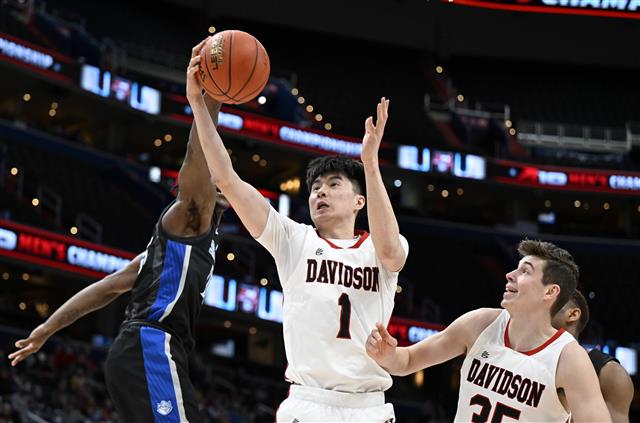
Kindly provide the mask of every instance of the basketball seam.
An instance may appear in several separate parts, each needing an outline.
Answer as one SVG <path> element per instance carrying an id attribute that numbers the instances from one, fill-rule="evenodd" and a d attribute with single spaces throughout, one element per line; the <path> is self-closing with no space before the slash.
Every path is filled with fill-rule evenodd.
<path id="1" fill-rule="evenodd" d="M 259 86 L 259 88 L 255 89 L 246 95 L 242 97 L 235 101 L 242 101 L 247 98 L 253 95 L 253 94 L 262 90 L 268 81 L 269 80 L 269 76 L 268 74 L 267 78 L 264 83 Z"/>
<path id="2" fill-rule="evenodd" d="M 228 88 L 225 92 L 225 94 L 229 92 L 232 86 L 232 61 L 233 51 L 232 47 L 233 41 L 233 36 L 235 31 L 231 30 L 229 37 L 229 47 L 228 51 L 229 55 L 228 72 L 229 73 L 228 78 Z"/>
<path id="3" fill-rule="evenodd" d="M 252 96 L 257 91 L 261 91 L 267 83 L 270 77 L 269 73 L 267 73 L 267 76 L 265 81 L 255 89 L 249 93 L 239 99 L 238 101 L 242 101 L 248 97 Z"/>
<path id="4" fill-rule="evenodd" d="M 255 52 L 255 57 L 253 67 L 249 76 L 244 84 L 234 95 L 235 96 L 241 93 L 242 91 L 248 84 L 251 80 L 257 66 L 258 57 L 259 53 L 259 49 L 258 45 L 257 40 L 254 39 L 255 47 L 256 47 Z"/>
<path id="5" fill-rule="evenodd" d="M 234 98 L 229 96 L 217 83 L 213 77 L 208 67 L 208 60 L 205 60 L 205 70 L 206 70 L 208 74 L 210 79 L 218 90 L 219 90 L 221 94 L 220 95 L 234 101 L 239 101 Z"/>

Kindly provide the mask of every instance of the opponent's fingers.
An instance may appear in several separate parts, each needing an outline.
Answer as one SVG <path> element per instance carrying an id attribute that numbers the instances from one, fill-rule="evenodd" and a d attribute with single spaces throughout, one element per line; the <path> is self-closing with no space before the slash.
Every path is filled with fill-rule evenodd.
<path id="1" fill-rule="evenodd" d="M 35 350 L 34 344 L 30 344 L 30 345 L 12 353 L 8 356 L 8 358 L 13 360 L 11 365 L 14 365 L 21 361 L 28 356 L 32 354 Z"/>
<path id="2" fill-rule="evenodd" d="M 14 345 L 18 348 L 22 348 L 25 344 L 26 346 L 27 339 L 20 339 L 22 340 L 17 340 Z"/>
<path id="3" fill-rule="evenodd" d="M 383 339 L 381 335 L 379 333 L 377 329 L 374 329 L 371 333 L 371 335 L 370 336 L 377 341 L 382 341 Z"/>

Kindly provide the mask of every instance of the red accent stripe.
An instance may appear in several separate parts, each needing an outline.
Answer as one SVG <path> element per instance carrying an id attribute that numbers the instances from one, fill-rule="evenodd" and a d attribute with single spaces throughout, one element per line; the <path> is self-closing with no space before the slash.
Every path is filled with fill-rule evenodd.
<path id="1" fill-rule="evenodd" d="M 77 266 L 48 259 L 38 257 L 18 252 L 0 249 L 0 255 L 37 265 L 54 268 L 76 274 L 79 274 L 93 278 L 101 278 L 107 275 L 105 273 L 99 272 L 81 268 Z"/>
<path id="2" fill-rule="evenodd" d="M 360 236 L 358 240 L 351 246 L 346 248 L 351 249 L 355 249 L 360 247 L 365 240 L 369 237 L 369 233 L 363 230 L 355 230 L 355 234 Z M 334 249 L 345 249 L 345 248 L 338 246 L 329 240 L 321 236 L 320 235 L 316 230 L 317 235 Z"/>
<path id="3" fill-rule="evenodd" d="M 0 37 L 5 38 L 11 41 L 42 53 L 48 54 L 55 58 L 66 63 L 73 64 L 77 62 L 73 59 L 60 53 L 38 45 L 34 44 L 30 42 L 13 36 L 3 32 L 0 32 Z"/>
<path id="4" fill-rule="evenodd" d="M 96 244 L 51 232 L 26 225 L 0 219 L 0 226 L 20 231 L 45 237 L 66 243 L 91 249 L 125 258 L 129 259 L 133 259 L 136 255 L 130 252 L 125 251 Z"/>
<path id="5" fill-rule="evenodd" d="M 68 84 L 74 85 L 75 81 L 71 78 L 66 75 L 58 73 L 54 71 L 48 69 L 44 69 L 22 61 L 7 56 L 2 58 L 5 61 L 21 67 L 26 68 L 34 72 L 39 73 L 48 77 L 55 80 Z"/>
<path id="6" fill-rule="evenodd" d="M 495 182 L 523 187 L 529 187 L 547 190 L 572 191 L 573 192 L 594 192 L 599 193 L 604 192 L 616 195 L 631 196 L 636 196 L 640 195 L 640 191 L 617 189 L 609 187 L 597 186 L 575 185 L 558 186 L 550 185 L 546 185 L 529 181 L 522 181 L 514 178 L 501 176 L 494 177 Z"/>
<path id="7" fill-rule="evenodd" d="M 565 332 L 564 327 L 556 331 L 554 335 L 545 342 L 539 346 L 531 350 L 527 351 L 520 351 L 514 350 L 522 354 L 530 356 L 535 354 L 541 351 L 552 343 L 557 339 Z M 504 346 L 510 349 L 513 349 L 511 345 L 508 332 L 511 320 L 510 318 L 505 329 L 504 340 Z"/>
<path id="8" fill-rule="evenodd" d="M 498 10 L 519 11 L 526 12 L 552 14 L 575 15 L 597 16 L 636 19 L 640 19 L 640 14 L 631 12 L 626 12 L 602 10 L 567 8 L 558 8 L 547 6 L 512 5 L 487 2 L 483 1 L 467 0 L 453 0 L 455 1 L 441 0 L 444 2 L 467 6 Z"/>

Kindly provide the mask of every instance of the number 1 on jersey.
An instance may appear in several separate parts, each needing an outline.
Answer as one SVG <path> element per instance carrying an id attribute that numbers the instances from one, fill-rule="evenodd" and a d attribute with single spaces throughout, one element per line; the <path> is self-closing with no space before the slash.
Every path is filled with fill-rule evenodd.
<path id="1" fill-rule="evenodd" d="M 351 305 L 348 294 L 342 293 L 338 300 L 338 304 L 341 308 L 340 315 L 340 328 L 336 338 L 351 339 L 350 332 L 350 327 Z"/>

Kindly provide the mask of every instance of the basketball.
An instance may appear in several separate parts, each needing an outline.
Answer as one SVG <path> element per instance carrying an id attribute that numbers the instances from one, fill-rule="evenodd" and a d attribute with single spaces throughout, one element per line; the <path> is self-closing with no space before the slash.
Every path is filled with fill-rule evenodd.
<path id="1" fill-rule="evenodd" d="M 221 102 L 228 104 L 239 104 L 247 102 L 256 97 L 263 89 L 268 81 L 270 72 L 270 63 L 268 54 L 262 44 L 251 34 L 237 30 L 229 30 L 218 33 L 206 42 L 201 51 L 201 65 L 200 76 L 203 87 L 209 96 Z"/>

